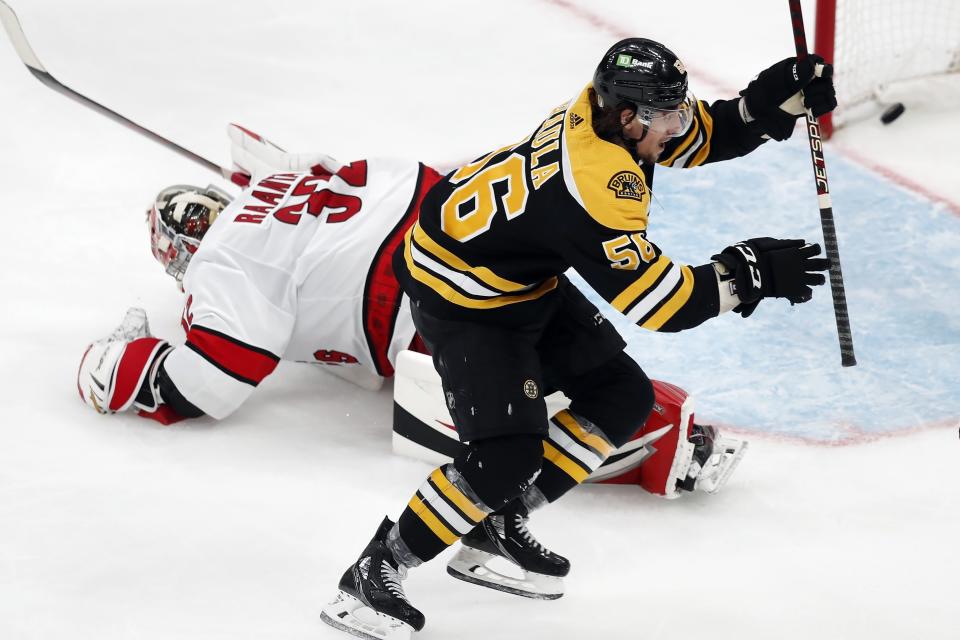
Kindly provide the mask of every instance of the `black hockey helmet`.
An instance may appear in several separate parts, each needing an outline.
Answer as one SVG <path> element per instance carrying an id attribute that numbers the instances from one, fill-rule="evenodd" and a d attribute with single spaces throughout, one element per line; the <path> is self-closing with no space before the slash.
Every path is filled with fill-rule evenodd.
<path id="1" fill-rule="evenodd" d="M 669 131 L 671 135 L 681 135 L 687 131 L 692 121 L 696 100 L 688 89 L 688 74 L 683 64 L 675 54 L 662 44 L 645 38 L 628 38 L 616 43 L 605 53 L 594 74 L 593 86 L 600 106 L 610 108 L 627 103 L 636 111 L 639 120 L 654 130 Z"/>
<path id="2" fill-rule="evenodd" d="M 602 100 L 601 106 L 613 107 L 623 102 L 638 106 L 648 106 L 662 109 L 675 107 L 683 101 L 687 94 L 688 85 L 687 72 L 679 58 L 665 46 L 655 41 L 643 38 L 628 38 L 616 43 L 606 52 L 594 74 L 594 88 Z"/>

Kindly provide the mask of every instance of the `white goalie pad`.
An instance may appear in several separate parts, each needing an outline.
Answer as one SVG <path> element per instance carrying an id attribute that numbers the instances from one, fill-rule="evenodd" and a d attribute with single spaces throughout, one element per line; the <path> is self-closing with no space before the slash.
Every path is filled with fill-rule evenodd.
<path id="1" fill-rule="evenodd" d="M 456 455 L 460 446 L 452 419 L 446 405 L 440 376 L 436 371 L 430 356 L 407 350 L 398 353 L 395 369 L 394 386 L 394 422 L 392 440 L 393 451 L 397 454 L 440 465 L 450 462 Z M 562 394 L 553 394 L 546 398 L 548 414 L 552 415 L 570 403 Z"/>

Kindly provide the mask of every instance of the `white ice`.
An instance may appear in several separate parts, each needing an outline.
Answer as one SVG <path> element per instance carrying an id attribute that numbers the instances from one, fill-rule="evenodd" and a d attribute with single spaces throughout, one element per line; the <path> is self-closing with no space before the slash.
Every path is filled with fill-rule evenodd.
<path id="1" fill-rule="evenodd" d="M 827 291 L 801 307 L 765 303 L 752 319 L 729 316 L 677 337 L 630 332 L 631 351 L 650 374 L 678 383 L 697 397 L 698 417 L 750 438 L 752 448 L 725 491 L 666 503 L 627 486 L 586 486 L 537 515 L 531 527 L 542 541 L 571 558 L 574 568 L 561 601 L 534 602 L 451 581 L 438 560 L 412 572 L 406 592 L 428 617 L 422 638 L 839 639 L 958 639 L 957 592 L 960 491 L 957 469 L 960 372 L 960 323 L 956 320 L 960 195 L 957 112 L 909 108 L 888 128 L 869 121 L 843 132 L 827 151 L 860 366 L 841 370 Z M 156 334 L 176 339 L 181 300 L 150 254 L 142 213 L 157 190 L 172 183 L 217 181 L 200 168 L 49 91 L 28 74 L 8 45 L 0 41 L 0 214 L 5 232 L 0 271 L 4 301 L 0 321 L 0 640 L 345 638 L 320 622 L 319 609 L 385 513 L 395 517 L 430 467 L 390 454 L 391 392 L 367 393 L 307 365 L 283 365 L 231 419 L 163 428 L 129 415 L 96 416 L 76 398 L 75 373 L 84 344 L 112 329 L 130 304 L 147 308 Z M 237 121 L 296 151 L 322 150 L 344 160 L 389 153 L 448 167 L 523 136 L 551 109 L 580 89 L 603 50 L 623 35 L 646 35 L 666 42 L 686 59 L 700 97 L 732 96 L 759 70 L 794 50 L 785 1 L 666 3 L 553 0 L 457 2 L 256 2 L 11 0 L 40 59 L 63 82 L 219 162 L 228 162 L 225 124 Z M 673 255 L 697 263 L 730 242 L 758 234 L 820 236 L 809 161 L 801 131 L 787 144 L 761 149 L 752 157 L 695 172 L 658 171 L 650 235 Z M 926 191 L 921 196 L 851 158 L 855 155 Z"/>

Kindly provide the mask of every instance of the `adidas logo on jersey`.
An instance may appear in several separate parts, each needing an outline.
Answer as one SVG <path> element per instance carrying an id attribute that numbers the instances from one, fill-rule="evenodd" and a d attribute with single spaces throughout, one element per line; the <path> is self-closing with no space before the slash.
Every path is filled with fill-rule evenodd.
<path id="1" fill-rule="evenodd" d="M 584 121 L 584 118 L 577 114 L 571 112 L 569 119 L 571 129 L 575 129 L 578 126 Z"/>
<path id="2" fill-rule="evenodd" d="M 633 172 L 627 171 L 621 171 L 614 175 L 608 183 L 607 187 L 613 191 L 617 198 L 633 199 L 638 201 L 642 201 L 645 190 L 645 186 L 639 175 Z"/>

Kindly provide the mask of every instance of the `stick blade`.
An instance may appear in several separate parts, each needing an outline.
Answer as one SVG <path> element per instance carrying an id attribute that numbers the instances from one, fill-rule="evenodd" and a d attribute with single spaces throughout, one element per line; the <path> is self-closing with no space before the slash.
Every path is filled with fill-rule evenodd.
<path id="1" fill-rule="evenodd" d="M 48 73 L 30 46 L 24 34 L 19 21 L 15 13 L 6 2 L 0 0 L 0 20 L 18 55 L 25 65 L 31 68 L 32 71 L 38 71 L 44 73 Z"/>

